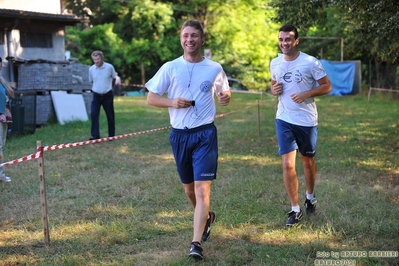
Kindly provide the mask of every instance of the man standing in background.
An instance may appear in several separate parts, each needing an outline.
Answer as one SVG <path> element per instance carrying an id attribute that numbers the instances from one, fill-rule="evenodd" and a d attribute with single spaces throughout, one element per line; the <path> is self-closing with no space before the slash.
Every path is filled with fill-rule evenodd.
<path id="1" fill-rule="evenodd" d="M 91 105 L 91 136 L 90 140 L 100 139 L 99 121 L 100 111 L 102 105 L 107 118 L 108 124 L 108 137 L 112 137 L 115 136 L 115 129 L 114 100 L 113 87 L 115 83 L 116 75 L 115 69 L 110 63 L 104 62 L 104 56 L 102 51 L 94 51 L 91 56 L 94 63 L 89 69 L 89 81 L 93 83 L 92 87 L 93 97 Z"/>

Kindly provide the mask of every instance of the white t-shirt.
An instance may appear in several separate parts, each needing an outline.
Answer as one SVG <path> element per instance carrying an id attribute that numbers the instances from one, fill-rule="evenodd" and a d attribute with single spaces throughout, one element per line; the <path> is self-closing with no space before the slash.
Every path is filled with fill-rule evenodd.
<path id="1" fill-rule="evenodd" d="M 104 94 L 112 90 L 112 80 L 116 78 L 116 73 L 114 69 L 113 65 L 110 64 L 106 62 L 103 62 L 103 64 L 99 69 L 94 63 L 89 69 L 89 82 L 93 83 L 92 87 L 92 91 L 100 94 Z"/>
<path id="2" fill-rule="evenodd" d="M 314 98 L 309 98 L 300 104 L 296 103 L 291 99 L 291 95 L 298 92 L 308 91 L 313 89 L 317 86 L 317 81 L 327 75 L 320 61 L 314 57 L 300 51 L 300 55 L 294 61 L 286 61 L 283 54 L 279 54 L 278 57 L 272 60 L 270 66 L 270 72 L 272 76 L 272 80 L 283 83 L 283 92 L 279 97 L 278 109 L 277 111 L 276 118 L 292 124 L 303 126 L 316 126 L 318 123 L 318 115 L 316 105 Z"/>
<path id="3" fill-rule="evenodd" d="M 150 91 L 159 95 L 167 94 L 167 98 L 174 99 L 180 97 L 195 101 L 195 105 L 188 108 L 182 108 L 178 109 L 169 107 L 170 122 L 173 128 L 180 129 L 189 128 L 193 128 L 213 122 L 216 114 L 216 108 L 214 99 L 214 95 L 219 92 L 228 91 L 229 87 L 227 77 L 221 65 L 205 57 L 201 62 L 193 63 L 187 62 L 182 56 L 174 60 L 165 63 L 151 79 L 146 84 L 146 88 Z"/>

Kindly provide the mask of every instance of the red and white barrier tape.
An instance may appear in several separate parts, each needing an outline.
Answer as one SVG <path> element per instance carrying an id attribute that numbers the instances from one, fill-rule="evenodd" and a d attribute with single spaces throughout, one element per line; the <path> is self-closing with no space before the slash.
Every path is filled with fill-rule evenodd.
<path id="1" fill-rule="evenodd" d="M 244 109 L 240 110 L 232 111 L 227 113 L 216 115 L 215 119 L 216 118 L 224 117 L 224 116 L 232 114 L 243 110 L 246 109 L 256 106 L 258 105 L 252 105 L 250 106 L 246 106 Z"/>
<path id="2" fill-rule="evenodd" d="M 149 130 L 138 132 L 126 134 L 121 135 L 112 137 L 98 139 L 86 141 L 72 143 L 56 145 L 40 147 L 37 151 L 36 153 L 23 157 L 22 158 L 10 161 L 0 164 L 0 166 L 6 166 L 26 161 L 39 158 L 43 156 L 43 151 L 56 150 L 60 149 L 80 146 L 90 144 L 97 143 L 119 139 L 126 137 L 134 136 L 168 129 L 172 127 L 170 126 L 166 126 L 168 127 L 165 127 Z"/>
<path id="3" fill-rule="evenodd" d="M 141 84 L 121 84 L 121 86 L 128 86 L 137 87 L 141 87 L 145 88 L 145 85 Z"/>
<path id="4" fill-rule="evenodd" d="M 171 126 L 167 126 L 169 127 L 164 127 L 155 129 L 138 132 L 120 135 L 112 137 L 96 139 L 87 141 L 64 144 L 59 145 L 47 146 L 44 147 L 44 151 L 55 150 L 66 148 L 74 147 L 95 143 L 97 143 L 119 139 L 126 137 L 134 136 L 164 130 L 171 128 Z"/>
<path id="5" fill-rule="evenodd" d="M 43 151 L 56 150 L 60 149 L 80 146 L 90 144 L 97 143 L 114 140 L 132 136 L 140 135 L 168 129 L 173 128 L 170 126 L 166 126 L 168 127 L 164 127 L 138 132 L 132 133 L 119 135 L 117 136 L 92 140 L 72 143 L 56 145 L 49 146 L 39 147 L 36 152 L 27 156 L 0 164 L 0 166 L 6 166 L 26 161 L 43 157 Z M 216 115 L 215 119 L 216 118 L 223 117 L 230 114 L 237 112 L 241 110 L 237 110 L 228 113 Z M 248 106 L 243 109 L 247 109 L 257 105 L 251 105 L 253 106 Z"/>
<path id="6" fill-rule="evenodd" d="M 39 147 L 36 152 L 37 153 L 34 153 L 24 157 L 10 161 L 0 164 L 0 166 L 6 166 L 22 162 L 30 160 L 35 159 L 41 158 L 43 155 L 43 147 Z"/>

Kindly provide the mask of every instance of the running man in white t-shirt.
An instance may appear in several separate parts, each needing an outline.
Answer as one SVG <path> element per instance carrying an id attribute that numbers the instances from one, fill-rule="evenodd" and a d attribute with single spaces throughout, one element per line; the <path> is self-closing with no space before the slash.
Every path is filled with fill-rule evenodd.
<path id="1" fill-rule="evenodd" d="M 220 105 L 224 106 L 229 104 L 231 95 L 226 74 L 220 64 L 202 56 L 201 51 L 205 41 L 204 31 L 200 22 L 196 20 L 186 20 L 181 29 L 180 42 L 184 51 L 183 56 L 164 64 L 153 77 L 146 83 L 146 87 L 149 91 L 147 98 L 148 104 L 163 108 L 168 108 L 172 127 L 169 140 L 171 144 L 178 172 L 186 194 L 190 202 L 194 208 L 193 237 L 190 248 L 189 256 L 198 259 L 203 259 L 203 250 L 201 244 L 210 237 L 210 226 L 216 219 L 215 213 L 210 210 L 210 201 L 211 185 L 216 176 L 218 154 L 217 131 L 213 122 L 216 114 L 216 108 L 214 98 L 216 94 Z M 167 93 L 167 97 L 162 96 Z"/>
<path id="2" fill-rule="evenodd" d="M 271 61 L 270 70 L 272 78 L 272 84 L 271 91 L 273 95 L 279 97 L 278 106 L 276 117 L 276 129 L 278 144 L 278 152 L 282 157 L 283 178 L 287 194 L 291 203 L 291 210 L 288 214 L 287 226 L 291 226 L 297 223 L 301 220 L 303 215 L 299 204 L 298 179 L 295 167 L 296 155 L 297 150 L 299 151 L 303 166 L 306 183 L 306 192 L 305 209 L 307 214 L 315 212 L 317 200 L 314 195 L 314 190 L 316 178 L 316 167 L 315 160 L 318 126 L 318 114 L 314 97 L 324 95 L 331 91 L 331 85 L 328 77 L 319 60 L 298 50 L 299 39 L 297 29 L 293 26 L 288 24 L 281 27 L 279 31 L 279 46 L 282 52 L 279 56 Z"/>

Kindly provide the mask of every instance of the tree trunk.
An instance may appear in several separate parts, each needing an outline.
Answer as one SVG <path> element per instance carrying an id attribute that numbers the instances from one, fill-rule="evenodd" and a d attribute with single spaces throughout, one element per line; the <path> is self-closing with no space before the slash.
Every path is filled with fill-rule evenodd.
<path id="1" fill-rule="evenodd" d="M 392 64 L 388 62 L 380 62 L 377 57 L 374 58 L 376 70 L 376 76 L 377 78 L 376 83 L 377 87 L 381 88 L 392 89 L 398 89 L 396 86 L 396 70 L 398 66 L 398 64 Z"/>

